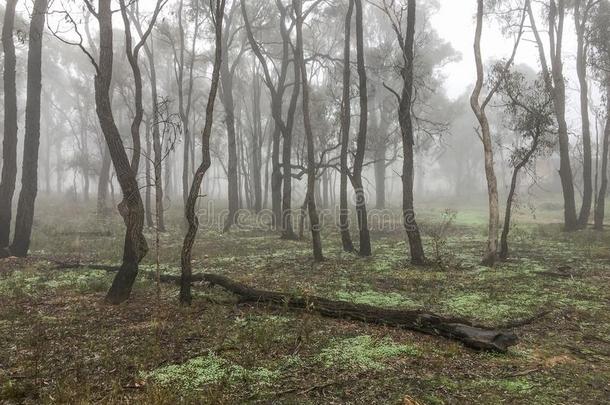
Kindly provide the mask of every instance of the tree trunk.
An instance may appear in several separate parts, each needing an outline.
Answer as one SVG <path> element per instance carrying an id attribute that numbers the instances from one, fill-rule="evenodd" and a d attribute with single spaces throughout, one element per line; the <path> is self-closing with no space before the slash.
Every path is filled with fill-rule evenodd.
<path id="1" fill-rule="evenodd" d="M 235 108 L 233 94 L 233 80 L 234 70 L 230 70 L 228 58 L 228 45 L 230 25 L 227 23 L 223 37 L 223 42 L 224 56 L 221 63 L 221 99 L 225 113 L 225 122 L 227 130 L 227 146 L 228 158 L 227 169 L 228 191 L 228 214 L 224 225 L 223 232 L 228 232 L 232 226 L 237 222 L 237 218 L 239 207 L 239 200 L 238 163 L 235 124 Z"/>
<path id="2" fill-rule="evenodd" d="M 212 129 L 214 105 L 219 83 L 222 58 L 222 23 L 224 14 L 225 0 L 216 0 L 215 5 L 215 10 L 211 10 L 215 16 L 215 56 L 213 68 L 212 77 L 206 110 L 205 123 L 202 133 L 202 160 L 194 176 L 185 208 L 185 216 L 188 224 L 188 228 L 184 240 L 181 255 L 181 261 L 180 302 L 184 305 L 190 305 L 192 300 L 191 289 L 192 265 L 191 259 L 192 255 L 192 250 L 199 224 L 195 211 L 195 206 L 198 199 L 203 178 L 211 164 L 209 142 Z"/>
<path id="3" fill-rule="evenodd" d="M 295 49 L 295 54 L 296 63 L 300 64 L 302 92 L 303 114 L 304 128 L 306 137 L 307 149 L 307 202 L 311 233 L 312 233 L 312 244 L 314 259 L 317 263 L 324 260 L 322 249 L 321 232 L 315 198 L 315 184 L 317 168 L 316 167 L 314 145 L 314 139 L 311 126 L 309 106 L 309 89 L 307 73 L 303 52 L 303 36 L 302 29 L 304 17 L 302 11 L 302 0 L 293 0 L 293 4 L 296 16 L 296 21 L 297 41 Z"/>
<path id="4" fill-rule="evenodd" d="M 526 0 L 526 5 L 532 31 L 535 37 L 547 89 L 553 96 L 555 113 L 558 125 L 558 132 L 560 159 L 560 166 L 559 173 L 562 187 L 564 202 L 564 222 L 566 231 L 575 231 L 578 226 L 575 201 L 573 179 L 570 161 L 569 140 L 566 113 L 565 81 L 563 73 L 562 49 L 563 35 L 563 25 L 565 14 L 565 5 L 564 0 L 559 0 L 559 4 L 552 0 L 549 15 L 549 26 L 553 28 L 549 32 L 552 65 L 550 70 L 547 62 L 542 41 L 537 28 L 530 0 Z M 559 14 L 559 25 L 556 27 L 556 19 Z M 557 41 L 555 37 L 555 31 L 558 35 Z"/>
<path id="5" fill-rule="evenodd" d="M 18 129 L 17 122 L 16 62 L 15 49 L 13 35 L 15 12 L 17 0 L 7 0 L 2 31 L 2 41 L 4 53 L 4 70 L 3 74 L 4 94 L 4 134 L 2 154 L 2 173 L 0 183 L 0 256 L 7 254 L 2 252 L 9 246 L 10 236 L 10 227 L 12 215 L 12 200 L 14 195 L 17 172 L 17 133 Z"/>
<path id="6" fill-rule="evenodd" d="M 120 303 L 128 299 L 138 271 L 138 264 L 145 255 L 148 249 L 146 241 L 143 235 L 144 210 L 136 175 L 129 160 L 113 115 L 110 97 L 110 87 L 112 78 L 113 58 L 113 34 L 111 0 L 99 0 L 98 13 L 100 46 L 99 51 L 99 66 L 96 66 L 95 87 L 96 110 L 103 133 L 107 143 L 117 178 L 122 191 L 123 199 L 118 207 L 126 226 L 122 264 L 106 297 L 107 301 L 114 304 Z"/>
<path id="7" fill-rule="evenodd" d="M 588 19 L 588 7 L 583 11 L 581 7 L 583 2 L 582 0 L 577 0 L 575 4 L 575 21 L 577 37 L 577 54 L 576 58 L 577 66 L 577 71 L 580 87 L 580 102 L 582 135 L 583 157 L 583 199 L 578 221 L 579 228 L 584 228 L 587 226 L 591 210 L 593 189 L 592 178 L 592 160 L 589 109 L 587 74 L 587 56 L 586 51 L 587 47 L 585 35 L 586 35 L 586 26 Z"/>
<path id="8" fill-rule="evenodd" d="M 606 85 L 606 122 L 603 137 L 601 173 L 600 187 L 598 193 L 596 206 L 596 210 L 594 216 L 594 228 L 599 231 L 603 230 L 604 217 L 605 213 L 605 201 L 608 185 L 608 170 L 610 142 L 610 72 L 606 79 L 608 83 Z"/>
<path id="9" fill-rule="evenodd" d="M 99 178 L 98 182 L 97 201 L 97 213 L 98 217 L 102 217 L 106 216 L 108 212 L 107 205 L 108 183 L 109 183 L 111 160 L 109 152 L 107 146 L 104 144 L 102 147 L 102 164 Z"/>
<path id="10" fill-rule="evenodd" d="M 150 122 L 147 120 L 145 124 L 146 129 L 145 133 L 146 139 L 145 138 L 146 148 L 145 177 L 146 181 L 145 192 L 145 207 L 146 223 L 147 227 L 152 228 L 154 225 L 153 215 L 151 207 L 151 188 L 152 184 L 151 167 L 151 160 L 152 150 L 150 128 Z"/>
<path id="11" fill-rule="evenodd" d="M 340 204 L 339 223 L 343 250 L 346 252 L 353 252 L 354 248 L 349 229 L 349 214 L 347 190 L 349 170 L 348 165 L 348 155 L 349 137 L 351 118 L 350 85 L 351 68 L 350 63 L 350 53 L 351 23 L 354 5 L 354 0 L 350 0 L 345 20 L 344 47 L 343 70 L 343 88 L 341 110 L 341 127 L 340 131 L 341 135 L 340 166 Z"/>
<path id="12" fill-rule="evenodd" d="M 360 112 L 360 120 L 357 141 L 357 147 L 352 178 L 352 186 L 354 187 L 356 198 L 356 207 L 359 230 L 359 252 L 360 256 L 369 256 L 372 254 L 371 247 L 366 204 L 366 198 L 362 178 L 362 173 L 367 141 L 368 111 L 368 98 L 367 81 L 364 54 L 363 23 L 363 13 L 361 0 L 355 0 L 356 12 L 357 54 L 357 66 L 359 78 Z"/>
<path id="13" fill-rule="evenodd" d="M 470 99 L 470 104 L 480 126 L 480 138 L 483 144 L 485 172 L 487 184 L 489 213 L 488 230 L 488 236 L 487 249 L 481 264 L 488 266 L 493 266 L 497 258 L 497 254 L 499 218 L 499 211 L 497 181 L 494 169 L 493 148 L 489 124 L 485 109 L 480 102 L 480 96 L 484 81 L 484 73 L 481 52 L 481 40 L 483 24 L 484 6 L 483 0 L 478 0 L 477 17 L 477 21 L 474 44 L 474 49 L 477 74 L 477 79 L 476 84 Z"/>
<path id="14" fill-rule="evenodd" d="M 260 107 L 261 93 L 260 79 L 256 70 L 254 73 L 253 88 L 253 113 L 253 126 L 252 149 L 252 167 L 250 175 L 252 179 L 253 187 L 254 210 L 257 214 L 262 210 L 262 195 L 261 172 L 261 156 L 262 120 Z"/>
<path id="15" fill-rule="evenodd" d="M 43 33 L 47 8 L 47 0 L 35 0 L 29 34 L 29 43 L 27 69 L 27 97 L 25 119 L 24 155 L 22 165 L 22 175 L 21 186 L 15 223 L 15 234 L 10 250 L 13 255 L 23 257 L 27 255 L 29 248 L 33 222 L 38 182 L 38 158 L 40 134 L 40 120 L 42 77 L 41 72 Z"/>
<path id="16" fill-rule="evenodd" d="M 415 219 L 413 191 L 414 167 L 414 138 L 411 114 L 413 87 L 413 81 L 416 9 L 416 0 L 408 0 L 407 31 L 403 51 L 405 63 L 402 69 L 403 87 L 399 103 L 399 121 L 401 129 L 403 150 L 403 170 L 402 177 L 403 195 L 402 204 L 404 225 L 407 235 L 410 249 L 411 263 L 417 265 L 425 264 L 425 257 L 419 229 Z"/>
<path id="17" fill-rule="evenodd" d="M 292 134 L 297 104 L 300 92 L 300 75 L 299 64 L 294 62 L 294 84 L 287 116 L 286 129 L 283 135 L 283 152 L 282 157 L 283 169 L 282 218 L 282 239 L 296 240 L 298 236 L 294 233 L 292 219 L 292 210 L 291 206 L 292 200 L 292 172 L 291 168 L 292 142 Z M 285 44 L 290 40 L 284 24 L 281 25 L 282 35 Z M 285 13 L 282 15 L 284 19 Z"/>
<path id="18" fill-rule="evenodd" d="M 145 42 L 143 46 L 149 62 L 151 90 L 152 129 L 153 165 L 155 197 L 155 209 L 156 227 L 159 232 L 165 232 L 165 219 L 163 203 L 164 196 L 163 173 L 163 157 L 161 137 L 159 127 L 161 118 L 159 114 L 159 102 L 157 86 L 157 79 L 154 52 L 154 38 L 151 34 L 150 39 L 150 47 Z M 133 21 L 140 38 L 144 35 L 142 28 L 137 16 L 134 16 Z M 151 159 L 150 154 L 148 154 L 148 159 Z"/>

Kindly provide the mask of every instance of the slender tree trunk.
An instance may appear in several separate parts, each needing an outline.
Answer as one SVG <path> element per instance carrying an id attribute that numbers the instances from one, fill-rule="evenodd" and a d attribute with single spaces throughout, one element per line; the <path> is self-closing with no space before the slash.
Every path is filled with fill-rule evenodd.
<path id="1" fill-rule="evenodd" d="M 13 255 L 23 257 L 27 255 L 29 248 L 33 222 L 38 183 L 38 158 L 40 134 L 40 121 L 42 78 L 41 72 L 43 35 L 47 6 L 47 0 L 35 0 L 29 34 L 29 44 L 27 68 L 28 73 L 27 80 L 27 97 L 25 119 L 24 153 L 23 157 L 21 186 L 15 223 L 15 234 L 10 250 Z"/>
<path id="2" fill-rule="evenodd" d="M 577 0 L 575 4 L 575 21 L 577 37 L 577 54 L 576 58 L 577 66 L 577 71 L 580 87 L 580 100 L 582 135 L 583 157 L 583 197 L 582 204 L 578 220 L 578 226 L 583 229 L 587 226 L 591 210 L 593 189 L 592 178 L 592 160 L 589 109 L 587 74 L 587 47 L 585 35 L 586 28 L 586 24 L 588 20 L 588 6 L 582 11 L 582 6 L 583 0 Z"/>
<path id="3" fill-rule="evenodd" d="M 126 227 L 122 264 L 106 297 L 107 301 L 114 304 L 120 303 L 129 298 L 133 284 L 137 275 L 139 263 L 149 249 L 143 235 L 144 215 L 144 209 L 136 176 L 128 157 L 113 115 L 110 97 L 110 87 L 112 78 L 113 56 L 113 34 L 111 0 L 99 0 L 98 13 L 100 46 L 99 47 L 99 64 L 96 68 L 95 85 L 96 110 L 104 136 L 106 140 L 123 197 L 118 209 L 124 220 Z"/>
<path id="4" fill-rule="evenodd" d="M 145 133 L 146 138 L 145 140 L 146 146 L 145 177 L 146 181 L 145 194 L 145 207 L 146 223 L 147 227 L 152 228 L 154 225 L 153 215 L 151 205 L 151 188 L 152 184 L 151 167 L 151 160 L 152 150 L 150 128 L 150 122 L 147 120 L 145 124 L 146 129 Z"/>
<path id="5" fill-rule="evenodd" d="M 349 229 L 349 214 L 347 190 L 349 170 L 348 165 L 348 151 L 351 119 L 350 84 L 351 71 L 350 60 L 350 55 L 351 23 L 354 5 L 354 0 L 350 0 L 349 2 L 345 20 L 343 70 L 343 88 L 341 110 L 341 128 L 340 173 L 340 202 L 339 223 L 343 250 L 346 252 L 353 252 L 354 248 Z"/>
<path id="6" fill-rule="evenodd" d="M 405 65 L 402 69 L 403 85 L 402 93 L 399 102 L 399 121 L 402 135 L 403 155 L 403 171 L 402 175 L 403 197 L 402 204 L 404 224 L 409 243 L 411 260 L 411 264 L 422 265 L 426 261 L 418 225 L 415 218 L 413 191 L 414 167 L 414 138 L 411 114 L 411 110 L 413 94 L 413 72 L 415 36 L 416 8 L 416 0 L 408 0 L 407 30 L 404 45 L 403 53 L 405 57 Z"/>
<path id="7" fill-rule="evenodd" d="M 154 52 L 154 38 L 151 34 L 150 39 L 150 46 L 145 43 L 143 46 L 149 63 L 151 92 L 152 130 L 153 165 L 154 175 L 155 203 L 155 215 L 157 232 L 165 232 L 165 219 L 163 203 L 164 196 L 163 173 L 163 159 L 162 144 L 159 126 L 161 118 L 159 114 L 159 100 L 157 86 L 157 79 Z M 142 28 L 137 16 L 131 16 L 140 38 L 144 35 Z M 148 156 L 150 160 L 150 152 Z"/>
<path id="8" fill-rule="evenodd" d="M 261 91 L 260 80 L 257 72 L 254 72 L 253 101 L 253 119 L 252 156 L 252 167 L 250 175 L 253 183 L 254 211 L 257 213 L 261 211 L 262 199 L 261 168 L 261 156 L 262 120 L 260 107 L 261 95 Z"/>
<path id="9" fill-rule="evenodd" d="M 224 57 L 221 63 L 221 99 L 225 113 L 225 122 L 227 130 L 227 146 L 228 158 L 227 169 L 228 191 L 228 214 L 224 225 L 223 232 L 228 232 L 232 225 L 236 224 L 239 207 L 239 197 L 238 164 L 236 138 L 235 123 L 235 105 L 233 95 L 233 82 L 234 70 L 230 69 L 228 58 L 228 45 L 230 25 L 228 22 L 224 30 L 223 41 Z"/>
<path id="10" fill-rule="evenodd" d="M 553 95 L 555 112 L 558 125 L 558 133 L 560 161 L 559 173 L 562 187 L 564 202 L 564 222 L 566 231 L 573 231 L 578 228 L 572 171 L 570 161 L 570 149 L 568 131 L 566 120 L 566 106 L 565 79 L 563 73 L 562 48 L 563 38 L 563 26 L 565 14 L 565 4 L 564 0 L 555 1 L 551 0 L 549 16 L 549 38 L 552 64 L 550 70 L 547 62 L 542 41 L 537 28 L 530 0 L 526 0 L 526 5 L 532 31 L 535 37 L 547 89 Z"/>
<path id="11" fill-rule="evenodd" d="M 605 213 L 605 201 L 608 185 L 608 170 L 610 142 L 610 74 L 607 74 L 606 95 L 606 119 L 605 128 L 603 136 L 603 144 L 602 148 L 600 182 L 600 186 L 597 197 L 596 210 L 594 216 L 594 226 L 596 230 L 601 231 L 603 230 L 604 217 Z"/>
<path id="12" fill-rule="evenodd" d="M 185 208 L 185 216 L 188 224 L 188 228 L 184 240 L 181 255 L 181 263 L 180 302 L 184 305 L 190 305 L 192 300 L 191 289 L 192 265 L 192 250 L 199 224 L 195 211 L 196 202 L 198 201 L 202 181 L 211 164 L 209 142 L 212 128 L 214 105 L 220 78 L 220 71 L 222 59 L 222 23 L 224 14 L 225 0 L 215 0 L 215 9 L 214 11 L 216 24 L 215 29 L 215 56 L 212 77 L 206 110 L 206 115 L 204 128 L 202 132 L 202 160 L 194 176 Z"/>
<path id="13" fill-rule="evenodd" d="M 303 23 L 302 0 L 293 0 L 293 4 L 296 16 L 296 21 L 297 41 L 295 51 L 295 60 L 300 64 L 302 91 L 303 117 L 307 146 L 307 202 L 311 233 L 312 233 L 312 243 L 314 259 L 317 263 L 324 260 L 321 240 L 319 219 L 314 195 L 315 191 L 316 167 L 314 145 L 314 139 L 311 126 L 309 106 L 309 88 L 306 67 L 303 52 L 303 38 L 302 27 Z"/>
<path id="14" fill-rule="evenodd" d="M 504 223 L 501 235 L 499 256 L 501 260 L 506 260 L 509 254 L 508 241 L 508 236 L 510 228 L 511 215 L 512 205 L 513 205 L 518 176 L 520 171 L 529 161 L 537 149 L 539 143 L 538 139 L 544 134 L 537 134 L 530 148 L 518 164 L 514 167 L 511 179 L 511 182 L 506 204 Z"/>
<path id="15" fill-rule="evenodd" d="M 16 79 L 16 59 L 13 35 L 16 4 L 18 0 L 7 0 L 2 31 L 2 41 L 4 53 L 4 70 L 3 74 L 4 94 L 4 134 L 2 154 L 2 173 L 0 183 L 0 257 L 9 253 L 2 253 L 8 247 L 10 239 L 10 227 L 12 215 L 12 200 L 14 195 L 17 172 L 17 102 Z"/>
<path id="16" fill-rule="evenodd" d="M 366 198 L 362 178 L 362 173 L 367 141 L 368 111 L 368 98 L 367 81 L 364 54 L 363 23 L 363 13 L 361 0 L 355 0 L 356 14 L 357 56 L 357 66 L 359 78 L 360 112 L 360 120 L 357 141 L 357 147 L 352 178 L 352 185 L 355 191 L 356 199 L 356 207 L 359 230 L 359 254 L 362 256 L 368 256 L 372 255 L 366 203 Z"/>
<path id="17" fill-rule="evenodd" d="M 294 125 L 294 121 L 297 104 L 300 92 L 300 75 L 299 64 L 294 62 L 294 84 L 287 116 L 286 129 L 283 135 L 283 153 L 282 157 L 283 167 L 282 220 L 282 239 L 296 240 L 298 236 L 294 233 L 292 219 L 292 172 L 291 168 L 292 142 L 292 133 Z M 290 41 L 284 24 L 282 24 L 282 35 L 284 43 Z"/>

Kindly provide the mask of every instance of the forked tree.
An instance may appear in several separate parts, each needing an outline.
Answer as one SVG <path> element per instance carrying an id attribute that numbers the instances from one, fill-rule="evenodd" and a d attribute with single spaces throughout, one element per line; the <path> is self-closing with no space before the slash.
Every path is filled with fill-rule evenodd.
<path id="1" fill-rule="evenodd" d="M 510 58 L 499 67 L 497 78 L 481 102 L 481 94 L 483 90 L 485 78 L 481 49 L 481 42 L 485 9 L 483 0 L 477 0 L 476 25 L 474 43 L 474 50 L 477 79 L 469 101 L 479 124 L 478 135 L 483 145 L 485 174 L 487 183 L 489 218 L 488 223 L 488 238 L 486 251 L 481 264 L 488 266 L 493 266 L 497 260 L 498 254 L 499 210 L 497 180 L 495 175 L 494 162 L 493 140 L 487 115 L 486 108 L 497 92 L 505 79 L 510 67 L 514 60 L 522 36 L 525 17 L 525 10 L 523 11 L 521 21 Z"/>

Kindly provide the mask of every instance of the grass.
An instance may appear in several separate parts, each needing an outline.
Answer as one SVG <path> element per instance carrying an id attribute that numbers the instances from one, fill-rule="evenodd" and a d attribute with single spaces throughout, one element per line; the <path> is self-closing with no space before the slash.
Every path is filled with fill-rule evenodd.
<path id="1" fill-rule="evenodd" d="M 538 207 L 535 219 L 526 213 L 517 213 L 518 225 L 511 234 L 511 259 L 493 269 L 478 266 L 484 244 L 484 213 L 472 207 L 458 212 L 442 241 L 443 266 L 411 267 L 406 258 L 407 247 L 401 231 L 373 232 L 374 257 L 365 259 L 341 251 L 338 235 L 325 229 L 324 247 L 327 260 L 319 265 L 311 262 L 309 242 L 280 241 L 275 234 L 248 230 L 225 234 L 203 228 L 194 248 L 194 271 L 217 272 L 256 287 L 324 297 L 390 308 L 423 309 L 495 326 L 549 312 L 544 316 L 516 329 L 520 342 L 505 355 L 476 352 L 451 341 L 404 330 L 324 318 L 309 312 L 288 311 L 284 308 L 240 304 L 230 293 L 204 285 L 195 285 L 193 306 L 185 309 L 177 304 L 177 286 L 165 283 L 158 298 L 153 280 L 140 275 L 130 301 L 117 307 L 104 305 L 103 298 L 113 274 L 93 269 L 56 270 L 48 258 L 115 264 L 120 257 L 122 226 L 118 219 L 100 222 L 75 218 L 91 216 L 82 206 L 66 207 L 59 214 L 43 202 L 37 215 L 32 258 L 0 260 L 0 400 L 9 403 L 401 403 L 407 396 L 425 404 L 464 403 L 537 403 L 605 403 L 610 379 L 610 315 L 607 309 L 610 302 L 610 234 L 586 230 L 566 235 L 554 221 L 562 212 Z M 161 272 L 178 275 L 182 231 L 177 227 L 162 235 Z M 444 208 L 422 211 L 421 224 L 431 230 L 442 218 Z M 433 257 L 433 235 L 423 234 L 428 256 Z M 152 251 L 143 263 L 142 272 L 154 271 Z M 555 276 L 559 269 L 569 272 L 570 277 Z M 178 212 L 175 216 L 169 223 L 180 224 Z"/>

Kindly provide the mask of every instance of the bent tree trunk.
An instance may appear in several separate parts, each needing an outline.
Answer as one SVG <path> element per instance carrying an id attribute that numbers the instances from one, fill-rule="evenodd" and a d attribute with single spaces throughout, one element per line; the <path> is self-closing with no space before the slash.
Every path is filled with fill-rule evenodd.
<path id="1" fill-rule="evenodd" d="M 0 183 L 0 258 L 4 251 L 8 247 L 10 238 L 10 226 L 12 214 L 12 200 L 14 195 L 17 172 L 17 103 L 16 80 L 16 59 L 13 35 L 15 11 L 17 0 L 8 0 L 6 4 L 2 33 L 2 41 L 4 53 L 4 70 L 3 74 L 4 92 L 4 133 L 2 157 L 2 173 Z"/>
<path id="2" fill-rule="evenodd" d="M 99 0 L 98 15 L 100 33 L 99 66 L 96 66 L 95 87 L 96 110 L 102 131 L 106 141 L 121 190 L 123 198 L 118 208 L 126 226 L 122 264 L 106 296 L 107 301 L 114 304 L 120 303 L 128 299 L 138 271 L 138 265 L 149 249 L 143 235 L 144 217 L 144 209 L 138 184 L 113 116 L 110 98 L 110 88 L 112 77 L 113 55 L 113 34 L 111 0 Z"/>
<path id="3" fill-rule="evenodd" d="M 24 154 L 22 168 L 21 188 L 15 222 L 15 232 L 13 242 L 10 249 L 11 253 L 16 256 L 26 256 L 29 248 L 33 222 L 38 183 L 38 158 L 40 135 L 40 118 L 42 79 L 41 70 L 43 33 L 47 7 L 47 0 L 35 0 L 29 34 L 29 44 L 27 68 L 28 72 L 27 83 L 27 96 L 25 120 Z"/>
<path id="4" fill-rule="evenodd" d="M 402 68 L 403 88 L 399 103 L 399 121 L 402 135 L 403 155 L 403 171 L 402 175 L 403 197 L 403 220 L 409 243 L 411 259 L 412 264 L 420 265 L 425 264 L 425 257 L 419 229 L 415 219 L 413 190 L 414 168 L 414 138 L 411 111 L 413 88 L 414 53 L 416 8 L 416 0 L 408 0 L 407 31 L 403 51 L 405 64 Z"/>
<path id="5" fill-rule="evenodd" d="M 347 190 L 349 168 L 348 167 L 348 154 L 349 136 L 351 119 L 350 86 L 351 67 L 350 64 L 350 54 L 351 22 L 354 5 L 354 0 L 350 0 L 345 20 L 343 71 L 343 88 L 341 110 L 341 124 L 340 177 L 340 205 L 339 222 L 343 251 L 352 253 L 354 249 L 349 229 L 349 216 Z"/>
<path id="6" fill-rule="evenodd" d="M 207 103 L 204 128 L 202 132 L 202 161 L 195 173 L 185 208 L 185 215 L 188 226 L 184 240 L 181 255 L 181 269 L 180 292 L 179 298 L 182 305 L 190 305 L 192 298 L 191 292 L 192 262 L 191 264 L 192 251 L 199 224 L 195 211 L 196 203 L 199 197 L 200 190 L 203 179 L 207 171 L 211 165 L 210 148 L 210 137 L 212 128 L 213 120 L 214 105 L 219 83 L 222 58 L 222 23 L 224 14 L 225 0 L 216 0 L 214 13 L 216 22 L 215 31 L 215 56 L 211 84 Z"/>

